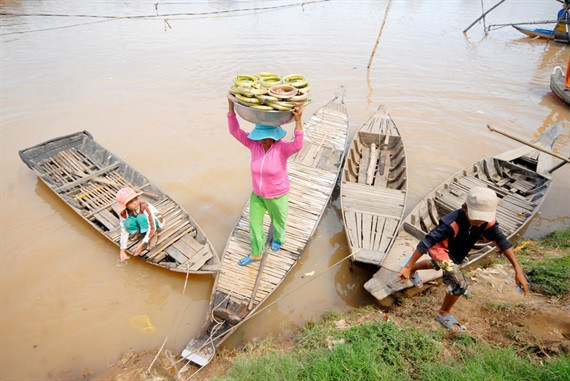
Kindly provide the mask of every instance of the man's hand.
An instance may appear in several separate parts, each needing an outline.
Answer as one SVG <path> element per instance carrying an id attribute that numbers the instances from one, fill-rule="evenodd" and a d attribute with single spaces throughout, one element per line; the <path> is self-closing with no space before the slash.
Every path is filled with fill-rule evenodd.
<path id="1" fill-rule="evenodd" d="M 123 262 L 129 259 L 128 254 L 127 256 L 126 250 L 120 250 L 120 259 L 118 259 L 122 262 Z"/>
<path id="2" fill-rule="evenodd" d="M 515 276 L 515 280 L 516 284 L 522 288 L 524 295 L 525 296 L 526 296 L 529 290 L 529 285 L 527 280 L 522 270 L 516 272 Z"/>
<path id="3" fill-rule="evenodd" d="M 409 280 L 409 279 L 411 275 L 411 267 L 407 266 L 404 266 L 398 275 L 402 280 L 401 282 L 404 283 Z"/>

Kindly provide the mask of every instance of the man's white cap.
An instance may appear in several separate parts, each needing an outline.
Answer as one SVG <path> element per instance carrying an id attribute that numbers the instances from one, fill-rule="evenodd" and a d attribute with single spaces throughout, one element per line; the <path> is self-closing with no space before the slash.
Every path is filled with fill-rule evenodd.
<path id="1" fill-rule="evenodd" d="M 474 187 L 469 192 L 467 196 L 466 203 L 468 209 L 467 214 L 471 220 L 480 220 L 490 222 L 495 219 L 497 205 L 499 200 L 494 191 L 485 187 Z"/>

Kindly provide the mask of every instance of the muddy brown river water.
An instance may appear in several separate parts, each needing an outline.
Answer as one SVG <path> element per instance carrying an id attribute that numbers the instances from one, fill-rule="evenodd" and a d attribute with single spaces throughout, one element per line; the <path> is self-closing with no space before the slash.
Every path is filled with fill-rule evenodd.
<path id="1" fill-rule="evenodd" d="M 226 125 L 226 91 L 234 74 L 273 71 L 283 75 L 300 72 L 308 76 L 313 87 L 314 102 L 305 110 L 307 116 L 331 98 L 339 85 L 345 85 L 351 136 L 379 104 L 385 104 L 404 136 L 409 168 L 408 212 L 428 192 L 458 170 L 475 161 L 515 147 L 516 143 L 486 131 L 486 122 L 530 140 L 554 122 L 569 119 L 570 110 L 549 91 L 549 75 L 554 67 L 568 63 L 570 47 L 530 40 L 509 27 L 484 35 L 479 24 L 466 37 L 460 32 L 481 13 L 480 1 L 394 1 L 370 73 L 365 68 L 384 14 L 387 1 L 332 1 L 278 9 L 167 17 L 169 26 L 161 19 L 110 19 L 69 17 L 1 16 L 1 378 L 5 380 L 53 378 L 103 370 L 127 352 L 158 348 L 173 325 L 167 347 L 178 352 L 201 327 L 214 278 L 207 276 L 191 276 L 183 295 L 184 277 L 131 259 L 125 267 L 117 264 L 118 250 L 63 204 L 19 159 L 17 150 L 51 138 L 81 130 L 89 130 L 96 140 L 152 179 L 192 214 L 220 253 L 250 191 L 249 153 L 229 136 Z M 361 286 L 371 274 L 361 270 L 350 272 L 345 263 L 246 323 L 225 345 L 232 348 L 251 338 L 267 336 L 329 310 L 359 306 L 373 302 Z M 208 12 L 296 3 L 289 1 L 123 1 L 1 0 L 0 11 L 16 14 L 154 15 L 156 2 L 160 13 Z M 269 299 L 274 300 L 307 279 L 302 274 L 322 270 L 348 254 L 340 217 L 337 191 L 299 265 Z M 532 238 L 570 225 L 570 169 L 565 167 L 555 173 L 555 182 L 541 210 L 524 235 Z M 559 5 L 552 0 L 507 2 L 489 16 L 487 23 L 554 19 Z M 556 151 L 568 155 L 568 134 L 556 144 Z"/>

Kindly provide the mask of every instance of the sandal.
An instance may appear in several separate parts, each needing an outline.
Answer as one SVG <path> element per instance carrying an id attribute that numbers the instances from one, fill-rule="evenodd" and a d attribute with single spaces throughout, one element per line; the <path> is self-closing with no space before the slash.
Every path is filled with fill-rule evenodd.
<path id="1" fill-rule="evenodd" d="M 434 319 L 446 328 L 454 332 L 466 331 L 466 328 L 464 326 L 460 325 L 456 318 L 452 315 L 447 315 L 443 316 L 435 315 Z M 456 329 L 454 326 L 460 327 Z"/>
<path id="2" fill-rule="evenodd" d="M 247 256 L 238 260 L 238 264 L 241 266 L 246 266 L 251 263 L 258 262 L 262 259 L 253 259 L 249 256 Z"/>
<path id="3" fill-rule="evenodd" d="M 420 276 L 416 271 L 415 273 L 411 275 L 409 279 L 416 288 L 422 288 L 424 284 Z"/>
<path id="4" fill-rule="evenodd" d="M 276 241 L 272 241 L 271 248 L 272 251 L 275 252 L 279 251 L 281 247 L 281 245 L 280 243 Z"/>

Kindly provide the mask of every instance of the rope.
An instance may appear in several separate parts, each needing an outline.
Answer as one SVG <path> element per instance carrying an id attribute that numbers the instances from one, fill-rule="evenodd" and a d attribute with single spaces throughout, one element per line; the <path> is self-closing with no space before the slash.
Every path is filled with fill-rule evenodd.
<path id="1" fill-rule="evenodd" d="M 211 15 L 229 13 L 250 11 L 276 9 L 288 8 L 300 5 L 302 6 L 317 3 L 324 2 L 330 0 L 312 0 L 310 1 L 306 1 L 266 7 L 239 8 L 226 10 L 203 12 L 192 12 L 170 13 L 156 15 L 158 14 L 134 15 L 129 16 L 127 15 L 101 15 L 79 14 L 63 14 L 41 13 L 16 13 L 0 12 L 0 15 L 5 16 L 36 17 L 66 17 L 89 18 L 116 19 L 133 19 L 156 18 L 182 16 L 192 16 Z"/>
<path id="2" fill-rule="evenodd" d="M 5 36 L 17 34 L 24 34 L 38 32 L 48 31 L 62 29 L 70 28 L 79 26 L 95 24 L 113 21 L 115 21 L 111 19 L 106 19 L 102 20 L 86 22 L 68 25 L 64 26 L 39 29 L 27 31 L 22 31 L 6 33 L 0 34 L 0 36 Z"/>
<path id="3" fill-rule="evenodd" d="M 216 324 L 212 329 L 210 333 L 209 337 L 200 347 L 193 351 L 191 355 L 195 354 L 211 342 L 212 348 L 215 352 L 216 349 L 214 344 L 214 340 L 222 336 L 226 333 L 219 335 L 213 339 L 213 336 L 220 328 L 225 323 L 222 321 L 218 321 L 214 315 L 214 310 L 218 308 L 221 305 L 233 295 L 233 290 L 235 286 L 235 282 L 231 289 L 229 294 L 217 305 L 211 310 L 211 318 Z M 190 359 L 187 359 L 186 363 L 181 369 L 178 373 L 178 377 L 190 363 Z M 190 377 L 192 377 L 202 369 L 202 367 L 193 373 Z M 184 360 L 184 358 L 182 358 L 175 363 L 177 363 Z"/>
<path id="4" fill-rule="evenodd" d="M 63 14 L 21 14 L 0 12 L 0 15 L 9 16 L 34 17 L 70 17 L 93 18 L 101 18 L 104 20 L 80 23 L 64 26 L 24 31 L 5 33 L 0 34 L 0 36 L 16 35 L 70 28 L 75 27 L 124 19 L 154 20 L 158 18 L 163 18 L 165 29 L 172 28 L 168 22 L 170 19 L 165 17 L 188 16 L 196 16 L 221 15 L 220 17 L 232 17 L 231 13 L 253 11 L 268 11 L 300 5 L 302 6 L 330 0 L 314 0 L 311 1 L 287 4 L 278 6 L 266 7 L 246 8 L 230 10 L 207 12 L 181 13 L 165 14 L 160 15 L 155 7 L 157 14 L 153 15 L 125 16 L 85 15 Z M 179 17 L 173 20 L 192 20 L 200 17 L 187 18 Z"/>

